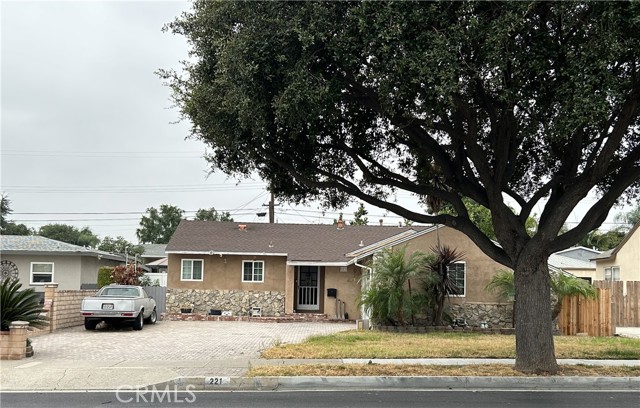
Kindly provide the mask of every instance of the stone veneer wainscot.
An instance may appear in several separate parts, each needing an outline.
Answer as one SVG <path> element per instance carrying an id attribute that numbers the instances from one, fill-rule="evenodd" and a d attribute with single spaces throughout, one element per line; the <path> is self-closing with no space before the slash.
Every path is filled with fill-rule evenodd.
<path id="1" fill-rule="evenodd" d="M 168 289 L 167 294 L 167 301 L 166 308 L 168 313 L 179 313 L 181 308 L 193 306 L 194 312 L 203 312 L 207 313 L 211 309 L 226 311 L 230 311 L 235 316 L 248 316 L 252 307 L 261 307 L 262 316 L 285 316 L 285 293 L 278 291 L 258 291 L 224 290 L 182 289 Z"/>

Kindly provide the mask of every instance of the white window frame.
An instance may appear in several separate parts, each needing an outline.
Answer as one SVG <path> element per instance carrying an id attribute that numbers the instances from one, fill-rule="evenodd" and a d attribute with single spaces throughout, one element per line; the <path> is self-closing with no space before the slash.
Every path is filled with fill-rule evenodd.
<path id="1" fill-rule="evenodd" d="M 620 266 L 610 266 L 604 268 L 604 280 L 607 281 L 620 281 Z M 617 270 L 617 274 L 615 273 Z M 609 275 L 608 277 L 606 276 Z"/>
<path id="2" fill-rule="evenodd" d="M 265 264 L 264 260 L 243 260 L 242 263 L 241 277 L 243 283 L 264 283 L 265 271 Z M 252 264 L 252 280 L 245 280 L 245 275 L 244 273 L 245 269 L 245 265 L 246 263 L 250 263 L 254 264 L 259 263 L 262 265 L 262 269 L 261 280 L 255 280 L 255 268 Z"/>
<path id="3" fill-rule="evenodd" d="M 452 294 L 449 296 L 454 297 L 466 297 L 466 282 L 467 270 L 466 261 L 459 261 L 457 262 L 453 262 L 452 265 L 462 264 L 464 266 L 463 285 L 463 290 L 461 294 Z"/>
<path id="4" fill-rule="evenodd" d="M 204 275 L 204 259 L 199 259 L 183 258 L 181 261 L 181 270 L 180 275 L 181 281 L 203 281 Z M 193 261 L 197 261 L 201 262 L 202 267 L 201 272 L 201 278 L 199 279 L 193 279 Z M 191 277 L 190 279 L 184 278 L 184 267 L 185 261 L 190 261 L 191 263 Z"/>
<path id="5" fill-rule="evenodd" d="M 55 267 L 54 262 L 31 262 L 30 265 L 30 285 L 34 285 L 41 286 L 54 282 L 54 277 Z M 34 269 L 34 265 L 51 265 L 51 270 L 50 274 L 52 279 L 48 282 L 34 282 L 33 278 L 34 272 L 33 267 Z M 36 274 L 49 274 L 49 272 L 36 272 Z"/>

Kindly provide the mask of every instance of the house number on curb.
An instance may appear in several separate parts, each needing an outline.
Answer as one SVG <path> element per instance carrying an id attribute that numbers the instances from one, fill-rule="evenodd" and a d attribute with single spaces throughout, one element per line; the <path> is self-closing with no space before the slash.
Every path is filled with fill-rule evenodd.
<path id="1" fill-rule="evenodd" d="M 205 386 L 213 386 L 230 384 L 230 377 L 205 377 Z"/>

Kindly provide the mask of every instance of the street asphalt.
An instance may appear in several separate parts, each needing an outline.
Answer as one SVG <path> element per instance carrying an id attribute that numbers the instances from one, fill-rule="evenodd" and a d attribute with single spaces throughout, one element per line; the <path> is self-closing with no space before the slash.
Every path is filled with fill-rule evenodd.
<path id="1" fill-rule="evenodd" d="M 35 357 L 17 361 L 2 361 L 0 367 L 0 391 L 133 390 L 150 387 L 183 390 L 320 390 L 326 389 L 359 390 L 423 389 L 438 390 L 472 389 L 571 390 L 640 390 L 640 377 L 362 377 L 269 377 L 249 378 L 245 376 L 250 367 L 260 365 L 310 364 L 317 363 L 360 364 L 370 362 L 376 364 L 413 364 L 462 365 L 496 363 L 515 364 L 512 359 L 398 359 L 268 360 L 260 359 L 260 350 L 276 344 L 301 342 L 309 336 L 353 329 L 353 324 L 333 323 L 177 322 L 165 321 L 138 331 L 123 329 L 111 329 L 88 332 L 81 328 L 71 328 L 33 338 Z M 612 365 L 640 366 L 639 360 L 574 360 L 558 360 L 559 364 Z"/>

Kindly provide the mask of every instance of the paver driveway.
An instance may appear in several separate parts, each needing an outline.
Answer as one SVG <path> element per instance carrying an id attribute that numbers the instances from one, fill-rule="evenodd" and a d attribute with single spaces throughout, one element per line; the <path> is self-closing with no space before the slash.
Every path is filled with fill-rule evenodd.
<path id="1" fill-rule="evenodd" d="M 87 332 L 82 326 L 60 330 L 54 333 L 42 335 L 32 338 L 37 360 L 193 360 L 229 359 L 240 358 L 247 359 L 258 358 L 261 350 L 277 344 L 300 342 L 312 335 L 327 334 L 354 329 L 354 323 L 318 323 L 312 322 L 278 323 L 186 321 L 160 321 L 154 325 L 145 325 L 142 331 L 134 331 L 129 328 L 114 329 L 110 328 Z"/>

